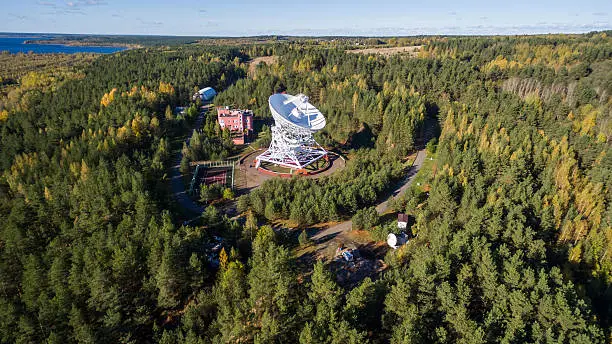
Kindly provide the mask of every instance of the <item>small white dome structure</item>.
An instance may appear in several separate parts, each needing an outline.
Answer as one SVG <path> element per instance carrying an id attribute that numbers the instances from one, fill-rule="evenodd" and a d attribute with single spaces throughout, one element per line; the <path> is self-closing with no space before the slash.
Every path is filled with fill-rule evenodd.
<path id="1" fill-rule="evenodd" d="M 403 233 L 401 233 L 397 235 L 392 233 L 388 234 L 387 239 L 387 243 L 391 248 L 395 249 L 399 248 L 399 246 L 403 245 L 408 242 L 408 238 L 406 234 L 402 232 Z"/>
<path id="2" fill-rule="evenodd" d="M 217 92 L 211 87 L 207 87 L 202 89 L 200 89 L 194 96 L 194 100 L 196 97 L 200 97 L 202 101 L 212 101 L 217 94 Z"/>

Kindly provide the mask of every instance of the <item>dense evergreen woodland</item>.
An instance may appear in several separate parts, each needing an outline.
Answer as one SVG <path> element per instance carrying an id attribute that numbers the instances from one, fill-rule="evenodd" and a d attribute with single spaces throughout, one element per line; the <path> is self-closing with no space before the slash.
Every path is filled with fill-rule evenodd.
<path id="1" fill-rule="evenodd" d="M 149 343 L 489 343 L 603 343 L 612 341 L 612 39 L 602 33 L 513 37 L 419 37 L 422 48 L 416 57 L 349 54 L 343 42 L 299 41 L 225 46 L 208 44 L 136 49 L 105 56 L 87 56 L 33 64 L 23 54 L 1 68 L 0 116 L 0 343 Z M 320 179 L 273 179 L 237 199 L 238 209 L 245 214 L 243 221 L 230 220 L 212 205 L 207 207 L 199 222 L 182 226 L 183 214 L 171 198 L 168 175 L 175 154 L 182 150 L 186 160 L 222 159 L 238 150 L 208 115 L 199 132 L 189 130 L 199 114 L 195 105 L 183 115 L 174 112 L 173 107 L 188 104 L 195 89 L 209 85 L 220 91 L 215 103 L 253 109 L 260 123 L 266 123 L 259 140 L 265 140 L 270 117 L 266 99 L 274 92 L 305 93 L 327 116 L 327 127 L 316 136 L 319 142 L 348 156 L 346 169 Z M 428 188 L 411 188 L 394 207 L 411 215 L 416 240 L 386 255 L 387 270 L 350 288 L 341 287 L 325 262 L 315 262 L 306 273 L 298 268 L 295 253 L 297 232 L 267 225 L 276 219 L 302 227 L 356 217 L 360 228 L 377 232 L 375 206 L 407 172 L 406 157 L 423 146 L 431 135 L 439 136 L 427 149 L 436 162 L 433 169 L 422 169 Z M 225 239 L 217 268 L 209 265 L 209 250 L 217 235 Z M 251 57 L 277 55 L 278 62 L 248 70 Z"/>

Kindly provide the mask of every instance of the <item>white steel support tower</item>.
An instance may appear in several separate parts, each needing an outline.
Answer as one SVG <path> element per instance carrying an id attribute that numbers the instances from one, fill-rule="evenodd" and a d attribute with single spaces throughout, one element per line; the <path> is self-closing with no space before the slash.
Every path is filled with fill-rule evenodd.
<path id="1" fill-rule="evenodd" d="M 326 123 L 325 119 L 321 112 L 308 102 L 308 97 L 302 94 L 295 96 L 284 94 L 274 94 L 269 99 L 269 105 L 276 124 L 271 128 L 272 138 L 269 149 L 257 157 L 257 168 L 263 161 L 298 170 L 303 168 L 322 158 L 326 157 L 327 153 L 313 138 L 313 133 L 322 129 Z"/>

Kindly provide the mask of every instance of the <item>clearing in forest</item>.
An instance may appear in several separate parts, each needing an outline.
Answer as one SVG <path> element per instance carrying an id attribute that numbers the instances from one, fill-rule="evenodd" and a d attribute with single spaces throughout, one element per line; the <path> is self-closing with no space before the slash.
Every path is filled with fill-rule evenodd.
<path id="1" fill-rule="evenodd" d="M 402 53 L 407 53 L 412 57 L 416 57 L 422 46 L 421 44 L 417 46 L 393 47 L 369 48 L 363 49 L 359 49 L 347 50 L 346 52 L 350 53 L 363 54 L 376 54 L 385 56 L 389 56 Z"/>
<path id="2" fill-rule="evenodd" d="M 253 73 L 255 69 L 260 63 L 264 63 L 268 65 L 274 64 L 278 61 L 278 56 L 264 56 L 260 57 L 257 57 L 249 61 L 249 66 L 248 71 L 249 75 Z"/>

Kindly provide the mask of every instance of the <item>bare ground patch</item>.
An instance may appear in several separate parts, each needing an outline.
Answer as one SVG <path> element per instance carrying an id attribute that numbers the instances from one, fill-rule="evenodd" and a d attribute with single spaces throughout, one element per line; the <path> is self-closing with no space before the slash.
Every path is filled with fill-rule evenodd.
<path id="1" fill-rule="evenodd" d="M 264 63 L 267 65 L 275 64 L 278 60 L 278 56 L 264 56 L 260 57 L 257 57 L 249 61 L 249 67 L 248 71 L 249 75 L 253 73 L 255 70 L 256 66 L 260 64 L 260 63 Z"/>
<path id="2" fill-rule="evenodd" d="M 376 54 L 385 56 L 389 56 L 397 54 L 407 53 L 410 57 L 416 57 L 418 53 L 422 47 L 422 44 L 417 46 L 393 47 L 373 48 L 359 49 L 347 50 L 346 52 L 350 53 L 361 54 Z"/>

